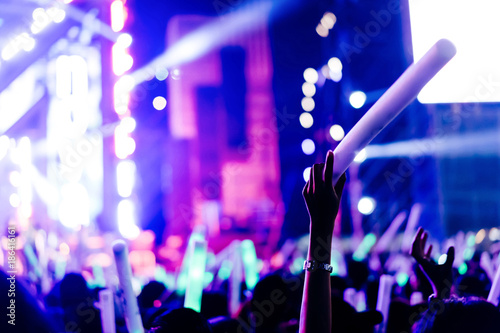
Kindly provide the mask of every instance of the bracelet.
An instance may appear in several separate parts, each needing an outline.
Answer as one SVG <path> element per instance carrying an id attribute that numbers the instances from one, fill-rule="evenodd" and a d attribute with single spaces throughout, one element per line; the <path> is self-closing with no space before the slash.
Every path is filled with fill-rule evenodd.
<path id="1" fill-rule="evenodd" d="M 315 260 L 305 260 L 304 264 L 303 269 L 307 271 L 314 271 L 319 270 L 317 269 L 328 271 L 326 272 L 332 273 L 333 269 L 333 268 L 330 264 L 326 263 L 322 263 Z"/>

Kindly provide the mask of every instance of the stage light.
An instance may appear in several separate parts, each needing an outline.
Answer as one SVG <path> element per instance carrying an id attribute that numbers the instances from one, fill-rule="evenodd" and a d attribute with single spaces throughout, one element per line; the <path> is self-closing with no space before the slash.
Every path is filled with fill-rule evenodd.
<path id="1" fill-rule="evenodd" d="M 338 72 L 330 72 L 329 75 L 331 79 L 335 82 L 339 82 L 342 78 L 343 74 L 342 75 L 342 71 Z"/>
<path id="2" fill-rule="evenodd" d="M 171 71 L 171 78 L 174 80 L 179 80 L 181 77 L 181 73 L 180 69 L 176 68 Z"/>
<path id="3" fill-rule="evenodd" d="M 132 117 L 124 117 L 120 122 L 120 126 L 122 127 L 124 131 L 128 133 L 132 133 L 135 130 L 136 126 L 136 120 Z"/>
<path id="4" fill-rule="evenodd" d="M 339 125 L 336 124 L 330 127 L 329 133 L 333 140 L 337 141 L 341 141 L 344 138 L 345 134 L 343 128 Z"/>
<path id="5" fill-rule="evenodd" d="M 37 8 L 33 11 L 32 16 L 34 20 L 34 21 L 31 26 L 31 31 L 33 34 L 37 34 L 46 28 L 51 22 L 51 18 L 43 8 Z"/>
<path id="6" fill-rule="evenodd" d="M 70 246 L 69 248 L 68 244 L 63 242 L 59 246 L 59 250 L 62 255 L 69 255 L 70 251 Z"/>
<path id="7" fill-rule="evenodd" d="M 0 160 L 4 158 L 7 154 L 9 150 L 10 146 L 10 140 L 8 136 L 4 135 L 0 136 Z"/>
<path id="8" fill-rule="evenodd" d="M 365 161 L 367 157 L 366 148 L 363 148 L 360 152 L 359 151 L 354 159 L 354 162 L 359 163 L 361 163 Z"/>
<path id="9" fill-rule="evenodd" d="M 315 144 L 313 140 L 309 139 L 304 139 L 301 145 L 303 153 L 307 155 L 310 155 L 314 153 L 315 149 Z"/>
<path id="10" fill-rule="evenodd" d="M 304 71 L 303 76 L 305 81 L 310 83 L 315 84 L 318 80 L 319 77 L 317 71 L 313 68 L 308 68 Z"/>
<path id="11" fill-rule="evenodd" d="M 493 229 L 490 229 L 488 237 L 489 237 L 490 241 L 493 241 L 500 240 L 500 230 L 496 228 L 491 228 Z"/>
<path id="12" fill-rule="evenodd" d="M 12 186 L 17 187 L 18 187 L 21 185 L 22 181 L 22 177 L 19 171 L 15 170 L 9 173 L 9 180 Z"/>
<path id="13" fill-rule="evenodd" d="M 61 8 L 56 7 L 52 7 L 48 9 L 47 10 L 46 12 L 53 22 L 58 23 L 62 22 L 64 19 L 66 15 L 66 11 Z"/>
<path id="14" fill-rule="evenodd" d="M 112 68 L 115 75 L 119 76 L 123 74 L 132 68 L 133 64 L 133 59 L 126 51 L 122 46 L 116 43 L 112 48 Z"/>
<path id="15" fill-rule="evenodd" d="M 310 112 L 311 111 L 315 108 L 315 104 L 314 100 L 310 97 L 303 97 L 301 101 L 301 105 L 304 111 Z"/>
<path id="16" fill-rule="evenodd" d="M 157 80 L 162 81 L 166 79 L 168 77 L 169 73 L 168 69 L 166 68 L 157 68 L 155 72 L 155 76 Z"/>
<path id="17" fill-rule="evenodd" d="M 118 36 L 116 43 L 117 44 L 124 49 L 130 47 L 133 41 L 133 39 L 131 35 L 127 33 L 123 33 Z"/>
<path id="18" fill-rule="evenodd" d="M 315 84 L 307 82 L 304 82 L 302 86 L 302 90 L 303 94 L 307 97 L 311 97 L 315 95 L 316 91 L 316 87 Z"/>
<path id="19" fill-rule="evenodd" d="M 311 127 L 313 125 L 314 121 L 314 120 L 311 114 L 306 112 L 304 112 L 300 115 L 299 119 L 301 126 L 307 129 Z"/>
<path id="20" fill-rule="evenodd" d="M 449 40 L 456 46 L 457 54 L 422 90 L 417 97 L 421 103 L 457 103 L 500 102 L 500 89 L 498 89 L 498 79 L 500 75 L 500 67 L 497 62 L 500 57 L 500 42 L 497 34 L 500 29 L 500 21 L 497 16 L 500 11 L 500 2 L 496 0 L 466 1 L 442 0 L 411 0 L 408 2 L 414 63 L 418 61 L 433 44 L 440 39 L 445 38 Z"/>
<path id="21" fill-rule="evenodd" d="M 157 110 L 162 110 L 166 107 L 167 103 L 166 99 L 165 98 L 161 96 L 158 96 L 154 98 L 153 103 L 153 107 Z"/>
<path id="22" fill-rule="evenodd" d="M 322 21 L 321 21 L 324 26 L 331 30 L 337 21 L 336 15 L 331 12 L 326 12 L 323 16 Z"/>
<path id="23" fill-rule="evenodd" d="M 486 231 L 484 229 L 480 229 L 482 230 L 479 230 L 475 237 L 475 242 L 476 244 L 480 244 L 484 239 L 486 235 Z"/>
<path id="24" fill-rule="evenodd" d="M 369 215 L 374 211 L 376 204 L 375 200 L 372 198 L 368 197 L 364 197 L 360 199 L 357 206 L 359 212 L 363 214 L 364 215 Z"/>
<path id="25" fill-rule="evenodd" d="M 366 95 L 364 92 L 360 91 L 355 91 L 350 95 L 349 100 L 350 103 L 353 108 L 358 109 L 362 107 L 365 104 L 366 100 Z"/>
<path id="26" fill-rule="evenodd" d="M 138 237 L 140 233 L 140 229 L 136 224 L 135 207 L 134 203 L 129 199 L 123 199 L 118 203 L 117 210 L 117 222 L 119 231 L 124 238 L 130 239 L 134 239 Z"/>
<path id="27" fill-rule="evenodd" d="M 329 33 L 329 30 L 324 26 L 320 23 L 321 24 L 318 24 L 316 28 L 316 32 L 317 32 L 319 36 L 323 37 L 327 37 Z"/>
<path id="28" fill-rule="evenodd" d="M 343 66 L 339 58 L 335 57 L 333 57 L 329 59 L 328 63 L 328 67 L 332 73 L 338 73 L 342 72 Z"/>
<path id="29" fill-rule="evenodd" d="M 308 167 L 304 169 L 303 174 L 303 178 L 305 182 L 309 181 L 310 175 L 310 173 L 311 167 Z"/>
<path id="30" fill-rule="evenodd" d="M 12 207 L 16 208 L 20 206 L 21 202 L 21 200 L 18 194 L 16 193 L 14 193 L 9 196 L 9 202 Z"/>
<path id="31" fill-rule="evenodd" d="M 135 183 L 136 166 L 134 161 L 128 160 L 118 162 L 116 169 L 116 173 L 117 191 L 120 196 L 124 198 L 130 197 L 131 193 L 132 194 Z"/>
<path id="32" fill-rule="evenodd" d="M 129 134 L 123 126 L 119 125 L 115 128 L 114 138 L 115 148 L 115 152 L 116 156 L 120 159 L 124 159 L 130 155 L 134 153 L 136 146 L 135 140 L 129 136 Z"/>
<path id="33" fill-rule="evenodd" d="M 58 217 L 60 222 L 66 227 L 75 230 L 79 230 L 81 226 L 86 226 L 90 224 L 89 210 L 90 202 L 87 190 L 81 183 L 68 183 L 61 186 L 61 196 L 62 200 L 58 209 Z"/>
<path id="34" fill-rule="evenodd" d="M 116 32 L 120 31 L 124 28 L 125 20 L 125 10 L 123 2 L 119 0 L 114 0 L 116 1 L 113 1 L 110 7 L 111 17 L 111 24 L 112 30 Z"/>

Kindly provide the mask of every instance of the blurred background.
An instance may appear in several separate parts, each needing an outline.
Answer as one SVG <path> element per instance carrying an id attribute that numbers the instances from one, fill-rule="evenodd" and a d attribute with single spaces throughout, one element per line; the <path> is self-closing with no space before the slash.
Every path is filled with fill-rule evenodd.
<path id="1" fill-rule="evenodd" d="M 0 211 L 4 248 L 8 225 L 16 225 L 18 250 L 24 250 L 18 265 L 26 273 L 38 265 L 58 276 L 73 268 L 89 276 L 96 263 L 105 268 L 112 264 L 109 245 L 115 238 L 129 239 L 133 270 L 148 275 L 158 274 L 157 264 L 172 272 L 180 267 L 192 232 L 202 234 L 215 255 L 235 240 L 251 240 L 263 266 L 284 264 L 274 253 L 288 241 L 309 233 L 308 217 L 301 192 L 313 163 L 323 162 L 328 149 L 334 149 L 353 126 L 404 70 L 439 38 L 454 34 L 430 29 L 448 7 L 443 4 L 428 17 L 421 15 L 429 1 L 336 1 L 276 0 L 272 1 L 212 0 L 159 1 L 155 0 L 58 1 L 2 0 L 0 4 Z M 347 172 L 348 179 L 335 229 L 336 236 L 351 239 L 354 250 L 368 234 L 380 237 L 399 215 L 399 234 L 403 234 L 408 216 L 440 240 L 459 231 L 478 233 L 490 243 L 500 239 L 497 228 L 500 212 L 499 80 L 499 66 L 488 62 L 499 48 L 495 45 L 486 59 L 466 58 L 481 66 L 478 73 L 465 75 L 467 64 L 451 72 L 451 83 L 472 83 L 471 90 L 446 84 L 422 96 L 406 108 L 365 150 L 361 151 Z M 453 16 L 459 26 L 492 10 L 482 5 Z M 494 36 L 498 27 L 480 26 Z M 429 28 L 435 35 L 427 36 L 421 26 Z M 482 42 L 476 47 L 492 45 Z M 459 46 L 468 47 L 451 38 Z"/>

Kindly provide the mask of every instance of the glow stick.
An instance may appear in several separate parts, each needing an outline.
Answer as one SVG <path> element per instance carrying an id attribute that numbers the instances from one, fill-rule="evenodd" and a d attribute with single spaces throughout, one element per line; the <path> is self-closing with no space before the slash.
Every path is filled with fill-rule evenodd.
<path id="1" fill-rule="evenodd" d="M 118 240 L 113 243 L 113 250 L 119 279 L 120 287 L 123 293 L 123 297 L 124 315 L 127 328 L 130 333 L 143 333 L 144 331 L 140 315 L 136 296 L 132 287 L 132 273 L 128 255 L 128 249 L 126 243 L 122 240 Z"/>
<path id="2" fill-rule="evenodd" d="M 355 295 L 356 297 L 356 290 L 353 288 L 346 288 L 344 292 L 344 301 L 348 303 L 353 307 L 355 308 L 356 306 Z"/>
<path id="3" fill-rule="evenodd" d="M 245 277 L 245 281 L 248 289 L 252 291 L 259 280 L 259 273 L 257 267 L 257 259 L 256 252 L 254 244 L 251 240 L 245 240 L 241 242 L 241 249 L 242 259 L 244 267 Z"/>
<path id="4" fill-rule="evenodd" d="M 103 267 L 95 263 L 92 266 L 92 270 L 94 278 L 93 285 L 99 287 L 104 288 L 106 283 L 105 282 Z"/>
<path id="5" fill-rule="evenodd" d="M 365 259 L 368 253 L 376 241 L 376 236 L 372 233 L 368 233 L 364 238 L 361 243 L 353 254 L 352 256 L 354 260 L 359 261 L 361 261 Z"/>
<path id="6" fill-rule="evenodd" d="M 391 242 L 393 241 L 398 230 L 404 221 L 406 220 L 407 214 L 404 210 L 396 216 L 388 228 L 385 232 L 381 237 L 373 249 L 374 252 L 382 252 L 388 249 Z"/>
<path id="7" fill-rule="evenodd" d="M 201 305 L 203 289 L 203 285 L 205 272 L 207 253 L 207 242 L 204 240 L 195 240 L 193 244 L 190 259 L 188 270 L 186 291 L 185 295 L 184 306 L 186 308 L 190 308 L 198 312 L 201 310 Z"/>
<path id="8" fill-rule="evenodd" d="M 412 293 L 410 299 L 410 305 L 412 306 L 420 304 L 424 302 L 423 297 L 423 296 L 422 292 L 420 292 L 416 291 Z"/>
<path id="9" fill-rule="evenodd" d="M 382 275 L 380 278 L 378 297 L 377 301 L 376 310 L 382 313 L 383 317 L 383 321 L 377 326 L 376 331 L 381 333 L 386 331 L 386 327 L 388 319 L 390 300 L 391 302 L 391 295 L 392 287 L 394 283 L 394 279 L 393 276 L 387 275 Z"/>
<path id="10" fill-rule="evenodd" d="M 233 266 L 229 282 L 229 311 L 231 316 L 235 316 L 240 308 L 240 294 L 242 278 L 242 267 L 240 251 L 240 241 L 236 240 L 231 243 L 233 244 L 232 261 Z"/>
<path id="11" fill-rule="evenodd" d="M 498 267 L 495 276 L 490 292 L 488 296 L 487 301 L 495 305 L 496 306 L 498 306 L 499 302 L 500 290 L 500 267 Z"/>
<path id="12" fill-rule="evenodd" d="M 409 253 L 414 235 L 415 235 L 415 230 L 419 220 L 423 208 L 421 203 L 417 203 L 412 206 L 405 231 L 403 237 L 401 248 L 403 253 Z"/>
<path id="13" fill-rule="evenodd" d="M 107 289 L 99 291 L 99 305 L 101 317 L 103 333 L 115 333 L 116 331 L 115 323 L 114 300 L 112 290 Z"/>
<path id="14" fill-rule="evenodd" d="M 409 66 L 408 68 L 399 78 L 364 115 L 339 144 L 334 151 L 335 159 L 333 174 L 333 183 L 336 183 L 339 178 L 352 162 L 359 151 L 368 145 L 408 104 L 414 100 L 420 91 L 440 70 L 456 53 L 456 49 L 452 43 L 445 39 L 441 39 L 417 62 Z"/>
<path id="15" fill-rule="evenodd" d="M 24 247 L 24 252 L 29 264 L 31 265 L 33 269 L 35 274 L 38 278 L 42 278 L 42 271 L 39 264 L 38 260 L 33 248 L 30 244 L 26 243 Z"/>

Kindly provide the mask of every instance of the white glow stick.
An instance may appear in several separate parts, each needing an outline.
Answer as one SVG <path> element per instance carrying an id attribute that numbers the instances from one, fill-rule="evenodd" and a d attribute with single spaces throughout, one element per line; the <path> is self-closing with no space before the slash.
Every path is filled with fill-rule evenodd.
<path id="1" fill-rule="evenodd" d="M 404 234 L 402 242 L 401 247 L 403 253 L 409 253 L 412 244 L 412 240 L 415 234 L 415 230 L 421 215 L 423 208 L 422 204 L 416 202 L 412 207 L 409 215 L 407 225 Z"/>
<path id="2" fill-rule="evenodd" d="M 377 327 L 376 331 L 381 333 L 386 331 L 386 327 L 388 319 L 390 300 L 391 302 L 391 295 L 392 287 L 394 283 L 394 279 L 393 276 L 387 275 L 381 275 L 380 279 L 378 296 L 377 301 L 376 310 L 382 313 L 383 317 L 383 321 Z"/>
<path id="3" fill-rule="evenodd" d="M 235 316 L 240 308 L 240 302 L 241 284 L 243 276 L 243 270 L 241 256 L 240 240 L 235 240 L 231 243 L 233 244 L 232 261 L 233 266 L 232 269 L 229 282 L 229 311 L 231 316 Z"/>
<path id="4" fill-rule="evenodd" d="M 335 159 L 333 175 L 333 183 L 336 183 L 340 176 L 345 171 L 355 158 L 356 154 L 371 142 L 375 136 L 391 122 L 408 104 L 414 100 L 420 91 L 440 70 L 456 53 L 456 49 L 452 43 L 445 39 L 441 39 L 417 62 L 409 66 L 408 68 L 399 78 L 364 115 L 339 144 L 334 151 Z"/>
<path id="5" fill-rule="evenodd" d="M 123 293 L 124 313 L 127 328 L 130 333 L 143 333 L 144 331 L 140 315 L 136 296 L 132 287 L 132 273 L 128 255 L 128 249 L 126 243 L 122 240 L 118 240 L 113 243 L 113 250 L 119 279 L 120 287 Z"/>
<path id="6" fill-rule="evenodd" d="M 406 219 L 407 215 L 406 211 L 402 211 L 396 216 L 388 228 L 376 244 L 372 250 L 377 253 L 385 251 L 390 247 L 391 242 L 393 242 L 396 234 L 402 224 Z"/>
<path id="7" fill-rule="evenodd" d="M 103 333 L 116 333 L 115 318 L 114 303 L 113 292 L 109 289 L 104 289 L 99 292 L 99 307 L 101 316 L 102 328 Z"/>
<path id="8" fill-rule="evenodd" d="M 499 302 L 500 290 L 500 267 L 498 267 L 495 276 L 490 292 L 488 296 L 487 301 L 495 305 L 496 306 L 498 306 Z"/>

